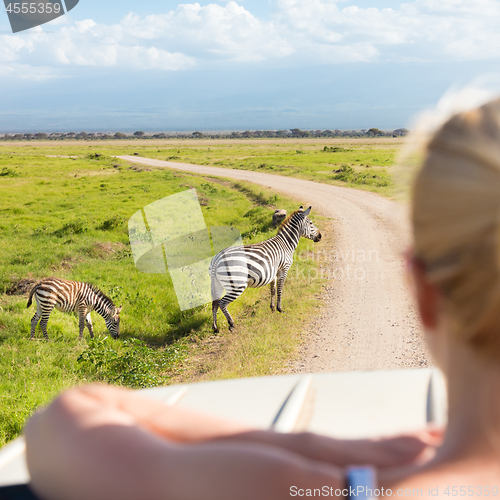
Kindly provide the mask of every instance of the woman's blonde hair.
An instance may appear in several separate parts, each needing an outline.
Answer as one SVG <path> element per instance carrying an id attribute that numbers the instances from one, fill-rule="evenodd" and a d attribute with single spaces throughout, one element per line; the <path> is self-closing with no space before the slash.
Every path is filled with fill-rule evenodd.
<path id="1" fill-rule="evenodd" d="M 425 159 L 414 181 L 412 209 L 415 254 L 424 263 L 428 279 L 439 287 L 459 324 L 459 334 L 461 338 L 483 352 L 500 359 L 500 98 L 473 110 L 456 114 L 435 132 L 427 144 Z"/>

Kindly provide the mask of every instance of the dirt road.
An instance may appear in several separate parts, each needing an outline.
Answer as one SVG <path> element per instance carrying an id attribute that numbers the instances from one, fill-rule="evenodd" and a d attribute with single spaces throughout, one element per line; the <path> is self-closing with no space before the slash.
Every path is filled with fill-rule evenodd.
<path id="1" fill-rule="evenodd" d="M 312 333 L 302 347 L 299 362 L 290 367 L 291 372 L 313 372 L 384 369 L 429 366 L 415 309 L 407 287 L 404 282 L 404 268 L 401 255 L 409 241 L 409 231 L 404 206 L 369 192 L 334 186 L 288 177 L 256 172 L 195 165 L 150 159 L 134 156 L 120 156 L 121 159 L 150 166 L 165 167 L 206 175 L 218 176 L 247 181 L 262 185 L 291 196 L 324 215 L 333 219 L 334 247 L 321 249 L 328 252 L 330 280 L 324 294 L 325 307 L 322 315 L 311 324 Z"/>

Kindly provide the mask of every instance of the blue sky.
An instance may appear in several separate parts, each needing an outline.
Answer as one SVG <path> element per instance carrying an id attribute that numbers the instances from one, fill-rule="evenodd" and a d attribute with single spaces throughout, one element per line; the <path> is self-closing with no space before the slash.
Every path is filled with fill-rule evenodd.
<path id="1" fill-rule="evenodd" d="M 298 128 L 311 129 L 357 129 L 375 127 L 390 129 L 408 126 L 416 112 L 434 105 L 448 88 L 466 85 L 480 75 L 498 73 L 500 60 L 500 0 L 419 0 L 404 2 L 389 0 L 259 0 L 180 2 L 170 0 L 120 1 L 82 0 L 69 14 L 43 26 L 15 35 L 11 34 L 6 13 L 0 10 L 0 132 L 39 131 L 229 130 Z"/>

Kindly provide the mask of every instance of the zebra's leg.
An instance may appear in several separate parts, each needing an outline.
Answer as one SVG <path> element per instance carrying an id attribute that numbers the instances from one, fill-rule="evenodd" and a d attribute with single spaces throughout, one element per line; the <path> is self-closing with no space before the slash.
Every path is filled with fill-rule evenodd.
<path id="1" fill-rule="evenodd" d="M 229 292 L 220 300 L 219 305 L 220 308 L 227 320 L 229 325 L 229 330 L 232 332 L 234 329 L 235 325 L 234 321 L 227 308 L 227 306 L 242 294 L 246 287 L 241 287 L 243 288 L 233 289 Z"/>
<path id="2" fill-rule="evenodd" d="M 87 313 L 87 309 L 85 308 L 81 308 L 78 310 L 79 322 L 79 339 L 81 340 L 83 337 L 83 333 L 85 326 L 86 319 Z"/>
<path id="3" fill-rule="evenodd" d="M 270 308 L 273 313 L 275 311 L 274 298 L 275 300 L 276 291 L 276 278 L 272 280 L 270 284 L 271 298 Z"/>
<path id="4" fill-rule="evenodd" d="M 40 326 L 45 337 L 48 342 L 49 340 L 47 329 L 47 326 L 50 314 L 51 313 L 54 306 L 52 304 L 49 309 L 44 310 L 42 313 L 40 322 Z"/>
<path id="5" fill-rule="evenodd" d="M 217 326 L 217 314 L 219 306 L 220 301 L 218 300 L 213 300 L 212 304 L 213 322 L 212 328 L 214 333 L 219 333 L 219 330 Z"/>
<path id="6" fill-rule="evenodd" d="M 93 327 L 91 316 L 90 312 L 86 315 L 85 319 L 85 323 L 88 329 L 90 334 L 90 338 L 94 338 Z"/>
<path id="7" fill-rule="evenodd" d="M 223 304 L 221 300 L 220 307 L 220 308 L 226 318 L 228 322 L 229 328 L 229 330 L 231 333 L 234 329 L 235 325 L 234 321 L 227 308 L 228 302 L 227 304 Z"/>
<path id="8" fill-rule="evenodd" d="M 277 310 L 281 313 L 285 312 L 284 311 L 281 306 L 283 288 L 287 275 L 287 273 L 288 269 L 283 269 L 278 272 L 277 279 Z"/>
<path id="9" fill-rule="evenodd" d="M 220 333 L 217 324 L 217 315 L 218 309 L 220 305 L 220 299 L 224 292 L 224 289 L 218 279 L 217 275 L 216 270 L 211 271 L 211 287 L 212 305 L 213 323 L 212 327 L 214 333 Z"/>
<path id="10" fill-rule="evenodd" d="M 31 333 L 30 338 L 34 340 L 36 327 L 41 316 L 42 314 L 42 310 L 37 300 L 37 309 L 31 321 Z"/>

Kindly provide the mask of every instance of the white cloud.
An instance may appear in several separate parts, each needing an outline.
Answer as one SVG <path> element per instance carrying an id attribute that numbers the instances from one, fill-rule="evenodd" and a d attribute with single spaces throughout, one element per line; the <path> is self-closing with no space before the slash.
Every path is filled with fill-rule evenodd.
<path id="1" fill-rule="evenodd" d="M 500 17 L 500 2 L 493 0 L 419 0 L 401 5 L 398 10 L 370 8 L 365 9 L 354 6 L 345 6 L 334 0 L 276 0 L 275 4 L 280 33 L 289 32 L 288 38 L 295 34 L 294 48 L 300 52 L 310 52 L 313 47 L 322 47 L 321 55 L 331 62 L 336 62 L 345 50 L 361 60 L 380 60 L 385 58 L 407 61 L 409 53 L 414 59 L 433 60 L 466 60 L 498 57 L 500 49 L 500 35 L 498 28 Z"/>
<path id="2" fill-rule="evenodd" d="M 4 50 L 4 56 L 11 56 L 16 55 L 18 59 L 36 66 L 115 66 L 134 69 L 155 69 L 172 71 L 186 69 L 194 65 L 193 59 L 181 53 L 171 52 L 155 46 L 142 44 L 131 37 L 124 43 L 125 36 L 113 36 L 113 29 L 97 24 L 91 20 L 84 20 L 68 26 L 62 26 L 57 33 L 38 33 L 21 37 L 10 37 L 19 40 L 15 46 L 8 51 Z"/>
<path id="3" fill-rule="evenodd" d="M 2 37 L 7 42 L 0 44 L 0 62 L 7 61 L 13 63 L 13 68 L 22 64 L 37 67 L 99 66 L 118 67 L 136 70 L 152 69 L 170 71 L 184 70 L 194 67 L 200 60 L 259 61 L 272 57 L 288 56 L 294 50 L 288 42 L 279 36 L 273 24 L 261 21 L 233 0 L 224 5 L 212 4 L 202 7 L 198 3 L 181 5 L 174 11 L 166 13 L 141 17 L 133 13 L 126 15 L 118 24 L 110 25 L 97 24 L 92 20 L 68 22 L 70 18 L 63 16 L 64 22 L 59 20 L 48 25 L 50 30 L 59 29 L 54 33 L 44 33 L 41 27 L 23 35 Z"/>
<path id="4" fill-rule="evenodd" d="M 156 41 L 190 54 L 196 57 L 227 59 L 235 61 L 256 61 L 272 57 L 290 55 L 293 51 L 291 45 L 281 37 L 272 23 L 260 21 L 248 11 L 233 1 L 229 1 L 226 6 L 212 4 L 202 7 L 198 3 L 181 5 L 175 10 L 163 15 L 153 15 L 142 18 L 133 14 L 126 16 L 121 24 L 123 32 L 138 39 Z"/>
<path id="5" fill-rule="evenodd" d="M 44 33 L 40 27 L 28 34 L 0 36 L 0 74 L 34 75 L 41 79 L 59 76 L 70 67 L 112 67 L 142 70 L 176 71 L 189 69 L 204 61 L 247 62 L 289 58 L 290 64 L 422 60 L 466 60 L 496 58 L 500 52 L 500 1 L 490 0 L 417 0 L 403 4 L 397 9 L 362 8 L 334 0 L 274 0 L 271 21 L 260 20 L 238 2 L 230 1 L 224 5 L 214 3 L 204 6 L 197 3 L 182 4 L 171 12 L 141 17 L 131 12 L 115 25 L 98 24 L 91 19 L 75 22 L 65 15 L 49 25 L 56 33 Z"/>

